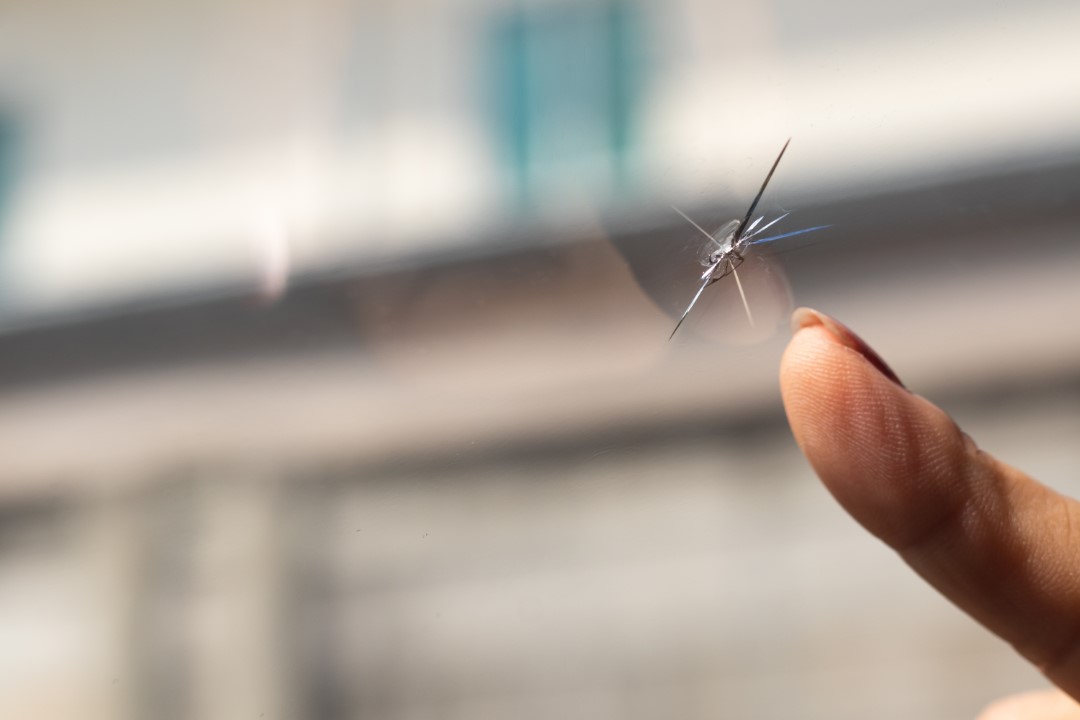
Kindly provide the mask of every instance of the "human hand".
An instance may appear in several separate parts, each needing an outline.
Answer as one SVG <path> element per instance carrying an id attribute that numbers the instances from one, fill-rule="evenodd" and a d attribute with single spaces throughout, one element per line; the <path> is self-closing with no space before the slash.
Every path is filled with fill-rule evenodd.
<path id="1" fill-rule="evenodd" d="M 803 308 L 792 316 L 795 333 L 781 361 L 781 387 L 788 418 L 798 444 L 829 491 L 860 524 L 899 553 L 916 572 L 959 607 L 1010 644 L 1066 693 L 1022 695 L 991 706 L 983 715 L 984 720 L 1080 720 L 1080 590 L 1080 503 L 1056 492 L 984 452 L 938 407 L 906 390 L 881 358 L 851 331 L 828 316 Z"/>

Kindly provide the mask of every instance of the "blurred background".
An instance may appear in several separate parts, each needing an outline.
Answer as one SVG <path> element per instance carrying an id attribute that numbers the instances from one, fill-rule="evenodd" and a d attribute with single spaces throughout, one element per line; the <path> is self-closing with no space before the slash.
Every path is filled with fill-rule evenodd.
<path id="1" fill-rule="evenodd" d="M 674 322 L 643 293 L 620 249 L 684 241 L 696 232 L 670 209 L 675 204 L 706 224 L 742 214 L 786 137 L 794 139 L 760 207 L 793 211 L 788 227 L 832 223 L 817 243 L 782 256 L 796 301 L 836 314 L 875 345 L 912 388 L 945 406 L 983 446 L 1065 492 L 1080 493 L 1080 97 L 1076 2 L 704 0 L 201 0 L 173 3 L 8 0 L 0 6 L 0 717 L 85 718 L 966 718 L 998 695 L 1045 685 L 1038 674 L 929 589 L 831 502 L 797 451 L 785 424 L 775 377 L 785 333 L 753 346 L 666 339 Z"/>

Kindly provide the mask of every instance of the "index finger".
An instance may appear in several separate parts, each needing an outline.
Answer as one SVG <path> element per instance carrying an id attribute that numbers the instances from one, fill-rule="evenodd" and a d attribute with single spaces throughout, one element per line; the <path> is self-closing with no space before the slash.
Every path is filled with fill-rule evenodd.
<path id="1" fill-rule="evenodd" d="M 857 521 L 897 551 L 912 568 L 959 607 L 1007 641 L 1073 697 L 1080 698 L 1080 536 L 1080 505 L 986 454 L 938 407 L 904 389 L 895 375 L 866 344 L 844 326 L 817 312 L 800 308 L 792 319 L 797 329 L 781 364 L 781 385 L 788 416 L 795 438 L 826 487 Z"/>

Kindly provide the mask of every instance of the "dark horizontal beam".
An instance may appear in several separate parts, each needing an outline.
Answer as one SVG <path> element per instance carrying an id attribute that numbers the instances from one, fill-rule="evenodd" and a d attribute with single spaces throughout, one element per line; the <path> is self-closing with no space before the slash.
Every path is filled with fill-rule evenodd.
<path id="1" fill-rule="evenodd" d="M 436 257 L 428 255 L 377 270 L 336 271 L 333 275 L 299 277 L 285 297 L 270 305 L 245 292 L 223 292 L 75 316 L 46 318 L 0 332 L 0 390 L 27 385 L 187 364 L 278 355 L 293 356 L 333 349 L 363 351 L 366 333 L 356 302 L 394 302 L 394 298 L 408 295 L 409 287 L 450 269 L 467 265 L 499 271 L 500 263 L 549 262 L 566 244 L 540 236 L 491 239 L 463 252 Z M 929 262 L 960 263 L 1054 250 L 1046 245 L 1033 245 L 1030 230 L 1052 226 L 1080 227 L 1080 163 L 1019 169 L 960 181 L 952 180 L 795 208 L 798 225 L 832 224 L 828 238 L 787 265 L 796 285 L 842 283 L 853 275 L 915 273 Z M 607 222 L 608 234 L 619 242 L 661 243 L 673 233 L 685 231 L 680 219 L 666 210 L 624 215 Z M 714 206 L 697 211 L 735 217 L 739 209 Z M 1074 242 L 1075 233 L 1059 233 L 1052 242 Z M 595 235 L 579 241 L 595 241 Z"/>

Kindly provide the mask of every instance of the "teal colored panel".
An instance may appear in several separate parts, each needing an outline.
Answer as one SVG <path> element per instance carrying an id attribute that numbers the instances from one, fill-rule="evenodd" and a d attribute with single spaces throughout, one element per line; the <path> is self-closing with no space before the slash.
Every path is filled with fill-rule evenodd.
<path id="1" fill-rule="evenodd" d="M 16 123 L 8 116 L 0 115 L 0 249 L 3 245 L 4 231 L 10 206 L 10 201 L 17 178 L 17 157 L 19 146 Z"/>
<path id="2" fill-rule="evenodd" d="M 633 144 L 633 132 L 641 82 L 643 34 L 636 5 L 626 0 L 594 0 L 530 6 L 522 3 L 495 22 L 492 65 L 495 69 L 496 127 L 501 156 L 514 183 L 517 202 L 526 207 L 536 191 L 573 181 L 574 186 L 595 187 L 599 193 L 625 186 L 628 173 L 626 159 Z"/>

